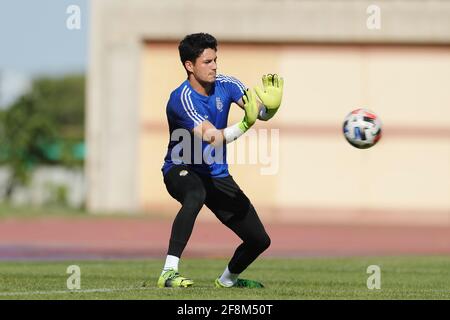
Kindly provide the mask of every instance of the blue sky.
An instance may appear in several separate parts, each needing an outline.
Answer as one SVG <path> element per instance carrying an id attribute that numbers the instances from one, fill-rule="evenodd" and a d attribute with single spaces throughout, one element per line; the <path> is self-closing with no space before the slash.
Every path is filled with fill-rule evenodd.
<path id="1" fill-rule="evenodd" d="M 9 103 L 27 88 L 32 78 L 39 75 L 58 75 L 73 72 L 85 72 L 87 68 L 89 13 L 89 0 L 0 0 L 0 71 L 1 75 L 0 90 L 0 106 L 4 106 Z M 79 7 L 81 11 L 81 30 L 69 30 L 65 24 L 70 15 L 66 11 L 71 4 Z"/>

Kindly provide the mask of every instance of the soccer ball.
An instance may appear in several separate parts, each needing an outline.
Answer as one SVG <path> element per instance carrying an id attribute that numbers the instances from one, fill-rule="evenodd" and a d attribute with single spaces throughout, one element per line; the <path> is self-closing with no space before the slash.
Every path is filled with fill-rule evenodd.
<path id="1" fill-rule="evenodd" d="M 343 132 L 346 139 L 352 146 L 361 149 L 366 149 L 372 147 L 380 140 L 382 132 L 381 128 L 382 126 L 381 122 L 377 115 L 371 111 L 363 108 L 359 108 L 349 113 L 345 118 L 343 125 Z"/>

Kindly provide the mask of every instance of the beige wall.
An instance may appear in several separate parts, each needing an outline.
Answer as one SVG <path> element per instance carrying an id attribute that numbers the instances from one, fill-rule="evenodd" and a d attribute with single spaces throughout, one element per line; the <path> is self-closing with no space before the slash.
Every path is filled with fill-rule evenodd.
<path id="1" fill-rule="evenodd" d="M 222 72 L 235 75 L 250 86 L 257 84 L 262 72 L 279 72 L 287 79 L 283 109 L 269 125 L 280 129 L 280 170 L 277 176 L 260 176 L 258 166 L 232 166 L 231 171 L 265 218 L 280 221 L 374 222 L 381 223 L 450 223 L 449 150 L 449 101 L 448 90 L 450 30 L 450 1 L 398 1 L 382 0 L 375 2 L 381 8 L 381 30 L 369 30 L 366 25 L 368 6 L 374 4 L 372 0 L 306 0 L 284 1 L 250 0 L 182 0 L 160 1 L 136 0 L 91 0 L 91 12 L 86 134 L 88 151 L 86 165 L 88 210 L 95 213 L 138 212 L 147 207 L 155 213 L 174 215 L 178 206 L 167 194 L 162 183 L 160 169 L 168 138 L 163 109 L 169 92 L 183 80 L 184 74 L 178 60 L 176 44 L 185 34 L 202 31 L 215 35 L 220 40 L 220 67 Z M 351 109 L 359 105 L 369 106 L 379 114 L 384 123 L 385 135 L 381 143 L 372 150 L 361 152 L 343 143 L 340 125 L 345 114 Z M 166 46 L 145 46 L 143 41 L 166 41 Z M 241 116 L 237 108 L 230 121 L 235 121 Z M 296 158 L 297 167 L 291 171 L 291 158 Z M 241 12 L 251 12 L 251 18 Z"/>
<path id="2" fill-rule="evenodd" d="M 259 127 L 280 129 L 279 158 L 279 172 L 275 175 L 263 176 L 260 172 L 262 165 L 230 165 L 230 172 L 255 204 L 264 219 L 275 221 L 332 222 L 425 223 L 437 224 L 450 222 L 450 91 L 442 84 L 450 82 L 450 48 L 436 48 L 369 46 L 244 45 L 221 43 L 218 52 L 219 72 L 236 76 L 248 86 L 259 85 L 261 74 L 271 72 L 283 75 L 286 82 L 282 108 L 273 121 L 257 123 Z M 147 43 L 143 48 L 142 86 L 140 156 L 140 199 L 142 207 L 152 212 L 173 215 L 179 205 L 166 193 L 160 170 L 168 141 L 165 108 L 168 96 L 186 77 L 179 61 L 176 43 Z M 357 150 L 346 143 L 341 132 L 342 119 L 350 110 L 363 106 L 372 109 L 382 118 L 384 135 L 380 143 L 371 150 Z M 228 123 L 233 123 L 242 117 L 242 112 L 236 105 Z M 206 211 L 199 218 L 208 219 L 212 215 Z"/>

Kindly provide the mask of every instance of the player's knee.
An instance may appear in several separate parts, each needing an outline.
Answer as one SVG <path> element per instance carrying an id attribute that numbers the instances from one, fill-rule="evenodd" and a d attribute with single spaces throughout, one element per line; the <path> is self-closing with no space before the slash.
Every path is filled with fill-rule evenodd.
<path id="1" fill-rule="evenodd" d="M 261 247 L 262 251 L 264 251 L 269 248 L 270 244 L 271 246 L 271 241 L 270 237 L 266 234 L 262 237 L 261 242 Z"/>
<path id="2" fill-rule="evenodd" d="M 198 189 L 191 190 L 185 197 L 183 202 L 183 206 L 188 207 L 195 209 L 200 208 L 202 207 L 206 198 L 206 191 L 202 188 L 196 188 Z"/>
<path id="3" fill-rule="evenodd" d="M 251 240 L 251 244 L 254 249 L 259 252 L 263 252 L 264 251 L 270 246 L 271 242 L 271 240 L 269 236 L 265 233 L 258 236 Z"/>

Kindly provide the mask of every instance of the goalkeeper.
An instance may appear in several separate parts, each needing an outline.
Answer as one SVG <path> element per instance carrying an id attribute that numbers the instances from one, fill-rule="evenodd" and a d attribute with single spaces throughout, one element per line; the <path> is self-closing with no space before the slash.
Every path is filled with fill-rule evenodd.
<path id="1" fill-rule="evenodd" d="M 191 235 L 196 218 L 204 204 L 214 213 L 219 220 L 239 236 L 243 241 L 237 248 L 222 275 L 215 280 L 215 286 L 220 288 L 237 287 L 259 288 L 264 286 L 259 282 L 237 278 L 270 244 L 270 240 L 252 204 L 230 175 L 226 161 L 226 144 L 238 138 L 254 125 L 257 119 L 266 121 L 275 115 L 281 103 L 283 84 L 283 79 L 275 75 L 267 75 L 262 78 L 263 88 L 248 89 L 236 78 L 217 74 L 217 40 L 212 36 L 203 32 L 186 36 L 179 44 L 179 50 L 181 61 L 187 73 L 187 78 L 170 96 L 166 110 L 170 134 L 168 149 L 162 169 L 166 187 L 170 195 L 181 204 L 181 208 L 174 219 L 165 264 L 157 283 L 158 287 L 187 287 L 194 284 L 193 280 L 180 275 L 178 266 L 180 258 Z M 185 129 L 190 140 L 201 139 L 202 149 L 201 156 L 193 154 L 187 162 L 184 156 L 182 160 L 174 155 L 185 155 L 192 150 L 180 150 L 181 142 L 173 140 L 173 132 L 178 129 Z M 241 122 L 227 126 L 229 110 L 233 102 L 243 109 L 245 114 Z M 222 152 L 222 163 L 206 161 L 203 157 L 206 148 L 212 147 L 216 153 Z M 262 103 L 256 101 L 257 94 Z"/>

